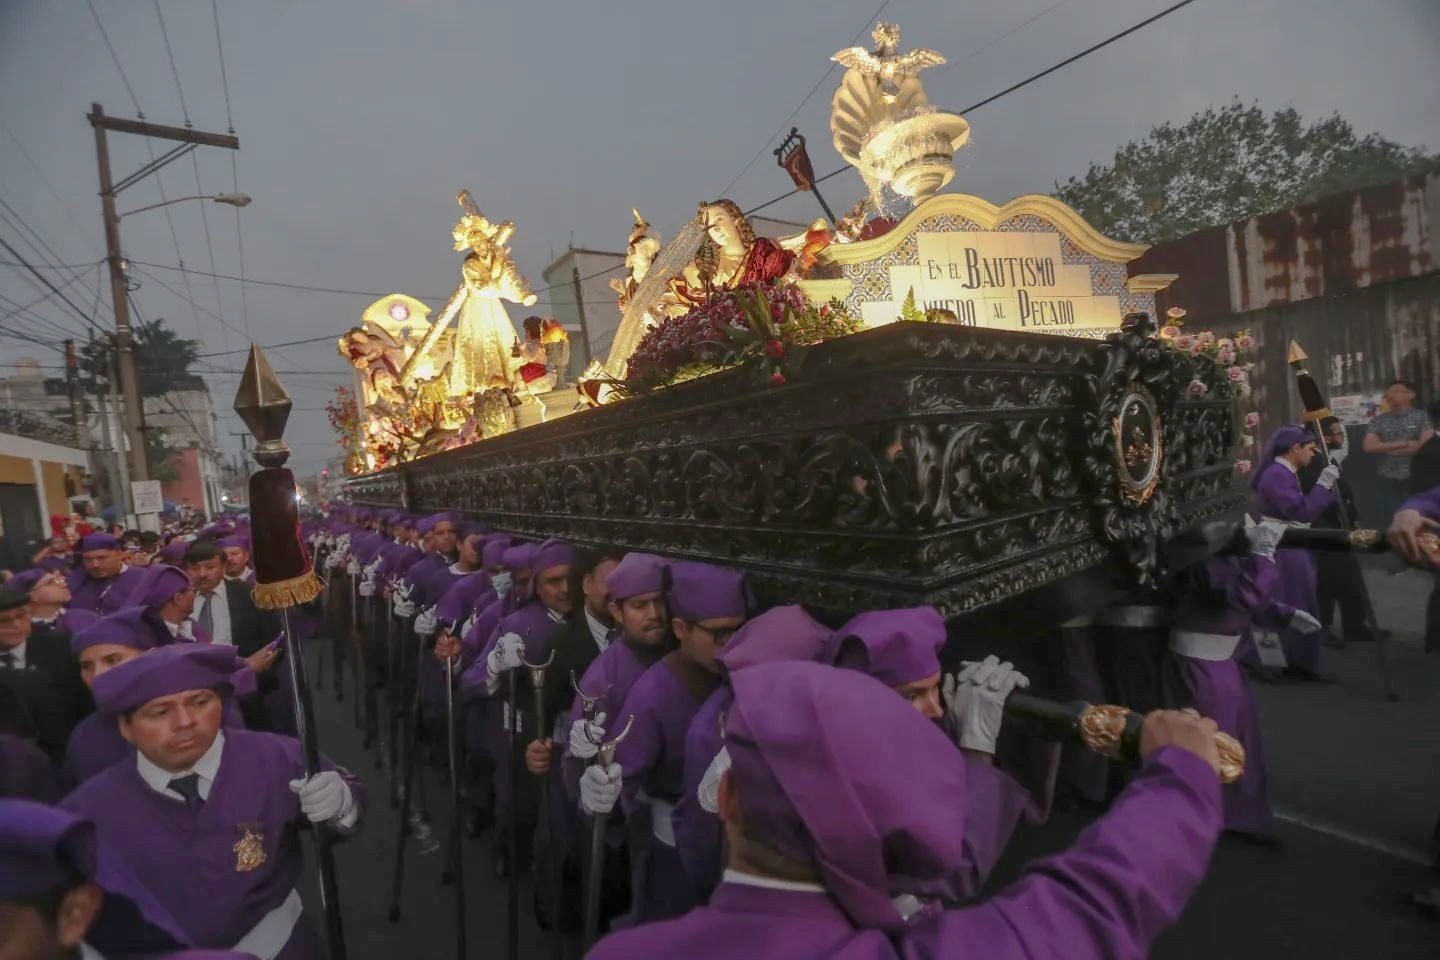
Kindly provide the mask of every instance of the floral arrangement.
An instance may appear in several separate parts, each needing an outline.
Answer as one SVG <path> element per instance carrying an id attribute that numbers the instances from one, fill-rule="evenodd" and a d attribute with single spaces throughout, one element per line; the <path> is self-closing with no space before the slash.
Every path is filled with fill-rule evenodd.
<path id="1" fill-rule="evenodd" d="M 364 433 L 354 395 L 348 388 L 342 386 L 336 388 L 335 395 L 326 405 L 327 416 L 341 446 L 345 451 L 345 469 L 348 474 L 359 474 L 365 471 Z"/>
<path id="2" fill-rule="evenodd" d="M 1166 313 L 1166 325 L 1159 330 L 1159 337 L 1172 348 L 1196 358 L 1206 358 L 1224 371 L 1223 375 L 1244 409 L 1243 421 L 1245 433 L 1241 438 L 1242 447 L 1254 448 L 1255 434 L 1260 422 L 1259 413 L 1253 409 L 1250 375 L 1254 368 L 1254 354 L 1257 344 L 1250 330 L 1242 330 L 1229 337 L 1216 337 L 1210 330 L 1192 334 L 1184 331 L 1185 309 L 1173 306 Z M 1211 388 L 1198 376 L 1188 385 L 1191 396 L 1202 396 Z M 1252 459 L 1237 459 L 1236 470 L 1242 474 L 1249 473 L 1253 467 Z"/>
<path id="3" fill-rule="evenodd" d="M 761 283 L 719 292 L 683 315 L 665 319 L 646 333 L 631 356 L 622 388 L 628 394 L 641 394 L 733 367 L 750 366 L 763 372 L 771 384 L 782 385 L 798 373 L 807 348 L 823 341 L 857 332 L 863 326 L 836 301 L 816 307 L 795 285 Z"/>

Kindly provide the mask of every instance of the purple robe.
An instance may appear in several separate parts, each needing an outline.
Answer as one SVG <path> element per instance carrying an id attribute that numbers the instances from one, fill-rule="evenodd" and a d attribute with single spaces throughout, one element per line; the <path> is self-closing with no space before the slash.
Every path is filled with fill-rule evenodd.
<path id="1" fill-rule="evenodd" d="M 715 691 L 694 715 L 685 739 L 681 793 L 672 818 L 677 851 L 696 903 L 705 903 L 721 877 L 724 864 L 723 825 L 717 815 L 706 810 L 699 803 L 697 790 L 712 761 L 724 744 L 720 726 L 721 718 L 733 702 L 733 692 L 727 684 Z"/>
<path id="2" fill-rule="evenodd" d="M 301 745 L 294 739 L 265 732 L 227 731 L 219 769 L 207 800 L 196 810 L 154 791 L 142 780 L 134 764 L 117 764 L 78 787 L 60 806 L 93 819 L 99 837 L 145 881 L 161 906 L 178 919 L 192 944 L 225 950 L 236 944 L 264 915 L 283 904 L 300 880 L 302 856 L 297 831 L 307 823 L 287 782 L 302 775 Z M 278 957 L 287 960 L 323 957 L 323 947 L 303 916 Z M 248 833 L 263 847 L 264 862 L 251 870 L 238 870 L 236 846 Z M 363 787 L 348 772 L 341 770 L 362 813 L 365 802 Z M 327 760 L 322 760 L 323 769 L 337 769 Z"/>
<path id="3" fill-rule="evenodd" d="M 681 915 L 695 904 L 675 844 L 660 836 L 672 831 L 674 805 L 679 801 L 683 787 L 686 741 L 694 716 L 719 687 L 720 677 L 677 652 L 670 652 L 633 684 L 619 714 L 634 717 L 634 724 L 615 752 L 615 762 L 621 766 L 624 783 L 621 802 L 627 818 L 653 821 L 647 840 L 649 861 L 642 883 L 634 892 L 640 895 L 637 918 L 645 921 Z"/>
<path id="4" fill-rule="evenodd" d="M 1414 496 L 1403 504 L 1401 509 L 1411 509 L 1416 510 L 1429 519 L 1440 521 L 1440 486 L 1437 486 Z"/>
<path id="5" fill-rule="evenodd" d="M 478 668 L 478 673 L 470 669 L 488 649 L 489 642 L 499 621 L 516 609 L 513 593 L 494 599 L 486 603 L 482 594 L 479 602 L 486 604 L 478 611 L 475 621 L 461 638 L 462 661 L 468 667 L 462 674 L 461 689 L 470 690 L 478 686 L 483 693 L 485 676 L 483 664 Z"/>
<path id="6" fill-rule="evenodd" d="M 146 567 L 128 567 L 109 580 L 97 580 L 89 576 L 82 565 L 70 574 L 69 583 L 72 597 L 68 607 L 104 615 L 116 612 L 127 605 L 129 596 L 139 585 L 146 573 Z"/>
<path id="7" fill-rule="evenodd" d="M 31 740 L 7 733 L 0 733 L 0 798 L 28 799 L 47 804 L 57 803 L 63 794 L 49 757 Z"/>
<path id="8" fill-rule="evenodd" d="M 1235 737 L 1246 750 L 1245 770 L 1240 780 L 1222 788 L 1225 829 L 1268 835 L 1273 830 L 1259 720 L 1252 694 L 1234 656 L 1219 660 L 1186 655 L 1171 649 L 1162 663 L 1162 689 L 1167 708 L 1191 707 L 1215 721 L 1221 730 Z M 1175 631 L 1237 638 L 1255 620 L 1262 623 L 1275 617 L 1288 620 L 1289 608 L 1272 605 L 1271 596 L 1282 576 L 1278 562 L 1252 556 L 1213 557 L 1180 576 L 1180 594 L 1174 614 Z"/>
<path id="9" fill-rule="evenodd" d="M 35 623 L 51 626 L 72 636 L 80 630 L 100 620 L 100 615 L 88 610 L 69 608 L 62 608 L 54 618 L 48 620 L 34 619 Z"/>
<path id="10" fill-rule="evenodd" d="M 894 943 L 881 931 L 858 931 L 834 901 L 824 894 L 766 889 L 722 882 L 709 904 L 678 918 L 612 934 L 587 953 L 587 960 L 629 960 L 636 957 L 683 957 L 693 960 L 743 957 L 749 960 L 900 958 L 907 960 L 1030 960 L 1041 957 L 1092 960 L 1146 957 L 1154 938 L 1176 920 L 1203 877 L 1220 827 L 1220 802 L 1215 775 L 1205 762 L 1175 746 L 1157 751 L 1105 815 L 1085 830 L 1068 850 L 1033 863 L 1016 882 L 981 904 L 942 911 L 931 908 L 913 918 Z"/>
<path id="11" fill-rule="evenodd" d="M 489 577 L 483 570 L 460 575 L 439 598 L 435 605 L 435 615 L 442 626 L 453 631 L 474 613 L 477 602 L 486 596 L 493 597 L 493 587 Z"/>
<path id="12" fill-rule="evenodd" d="M 1262 516 L 1287 522 L 1309 524 L 1335 503 L 1336 497 L 1332 491 L 1317 485 L 1303 494 L 1298 476 L 1284 465 L 1273 462 L 1257 480 L 1254 487 L 1254 506 Z M 1279 567 L 1279 576 L 1272 592 L 1273 599 L 1318 616 L 1319 606 L 1316 591 L 1316 566 L 1308 550 L 1282 548 L 1276 551 L 1275 560 Z M 1318 673 L 1320 658 L 1320 638 L 1318 634 L 1305 635 L 1287 628 L 1279 632 L 1288 666 Z M 1248 645 L 1241 658 L 1253 663 Z"/>

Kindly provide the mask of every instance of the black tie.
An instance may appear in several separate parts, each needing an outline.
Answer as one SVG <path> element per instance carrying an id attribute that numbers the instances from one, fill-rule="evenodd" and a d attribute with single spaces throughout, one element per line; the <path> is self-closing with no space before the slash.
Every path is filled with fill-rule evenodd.
<path id="1" fill-rule="evenodd" d="M 203 591 L 204 604 L 198 618 L 198 624 L 205 633 L 207 640 L 213 640 L 213 612 L 212 608 L 216 595 L 215 591 Z"/>
<path id="2" fill-rule="evenodd" d="M 192 811 L 198 811 L 204 803 L 199 793 L 199 775 L 195 773 L 190 773 L 185 775 L 171 779 L 168 784 L 169 789 L 173 790 L 184 797 L 187 808 Z"/>
<path id="3" fill-rule="evenodd" d="M 13 669 L 15 665 L 15 654 L 11 651 L 7 650 L 0 653 L 0 669 Z"/>

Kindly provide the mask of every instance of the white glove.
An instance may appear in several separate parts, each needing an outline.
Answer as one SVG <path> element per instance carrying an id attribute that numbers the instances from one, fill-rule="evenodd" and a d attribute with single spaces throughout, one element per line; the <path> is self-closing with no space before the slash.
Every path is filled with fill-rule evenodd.
<path id="1" fill-rule="evenodd" d="M 622 788 L 622 772 L 619 763 L 611 763 L 607 768 L 594 765 L 587 767 L 579 782 L 582 808 L 589 813 L 599 815 L 608 814 L 613 808 Z"/>
<path id="2" fill-rule="evenodd" d="M 327 569 L 333 570 L 339 567 L 343 560 L 345 559 L 342 553 L 337 550 L 327 554 L 325 562 Z"/>
<path id="3" fill-rule="evenodd" d="M 513 575 L 509 572 L 502 572 L 492 576 L 492 583 L 497 599 L 503 599 L 510 591 L 513 584 Z"/>
<path id="4" fill-rule="evenodd" d="M 509 670 L 522 667 L 525 648 L 523 639 L 516 633 L 508 633 L 499 637 L 490 655 L 487 665 L 487 671 L 491 677 L 497 677 Z"/>
<path id="5" fill-rule="evenodd" d="M 1336 464 L 1331 463 L 1324 468 L 1316 482 L 1317 485 L 1326 489 L 1332 489 L 1340 476 L 1340 468 Z"/>
<path id="6" fill-rule="evenodd" d="M 438 620 L 432 607 L 421 612 L 415 619 L 413 628 L 418 635 L 426 637 L 432 636 L 438 628 Z"/>
<path id="7" fill-rule="evenodd" d="M 697 799 L 702 809 L 713 814 L 719 814 L 718 797 L 719 784 L 724 773 L 731 769 L 732 763 L 728 750 L 723 746 L 707 768 L 697 789 Z"/>
<path id="8" fill-rule="evenodd" d="M 1257 524 L 1247 515 L 1245 533 L 1254 555 L 1273 560 L 1276 548 L 1288 526 L 1282 522 L 1267 519 Z"/>
<path id="9" fill-rule="evenodd" d="M 372 597 L 375 592 L 375 584 L 370 581 L 362 581 L 358 587 L 359 595 L 365 597 Z"/>
<path id="10" fill-rule="evenodd" d="M 361 568 L 358 562 L 355 558 L 351 557 L 348 562 L 347 567 L 347 573 L 352 576 L 358 575 L 361 571 Z"/>
<path id="11" fill-rule="evenodd" d="M 476 619 L 476 615 L 472 614 L 455 633 L 457 637 L 462 638 L 466 636 L 470 631 Z"/>
<path id="12" fill-rule="evenodd" d="M 392 610 L 395 616 L 403 618 L 409 618 L 415 615 L 415 604 L 405 594 L 398 594 L 393 603 Z"/>
<path id="13" fill-rule="evenodd" d="M 605 737 L 605 727 L 606 713 L 602 711 L 596 714 L 594 720 L 587 721 L 583 716 L 572 723 L 568 739 L 570 756 L 587 760 L 596 754 Z"/>
<path id="14" fill-rule="evenodd" d="M 345 817 L 354 808 L 354 800 L 350 788 L 337 771 L 329 770 L 320 772 L 307 779 L 289 780 L 289 788 L 298 795 L 302 812 L 313 823 L 324 823 Z"/>
<path id="15" fill-rule="evenodd" d="M 1291 616 L 1288 624 L 1290 628 L 1304 635 L 1314 635 L 1322 630 L 1321 622 L 1305 610 L 1296 609 Z"/>
<path id="16" fill-rule="evenodd" d="M 1028 687 L 1030 681 L 1009 662 L 1003 662 L 993 655 L 980 662 L 962 662 L 962 672 L 946 678 L 943 690 L 949 714 L 958 731 L 960 748 L 993 754 L 1002 722 L 1005 700 L 1014 689 Z"/>

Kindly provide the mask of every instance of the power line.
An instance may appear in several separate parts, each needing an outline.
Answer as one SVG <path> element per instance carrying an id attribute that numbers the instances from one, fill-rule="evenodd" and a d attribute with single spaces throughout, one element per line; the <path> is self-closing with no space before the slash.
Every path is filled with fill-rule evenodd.
<path id="1" fill-rule="evenodd" d="M 725 197 L 734 186 L 763 154 L 773 140 L 785 131 L 785 127 L 792 121 L 831 75 L 838 64 L 832 60 L 825 72 L 796 107 L 782 123 L 774 134 L 764 142 L 736 176 L 717 196 Z M 871 23 L 875 22 L 889 5 L 892 0 L 884 0 L 881 4 L 855 35 L 847 46 L 852 46 L 860 40 Z"/>
<path id="2" fill-rule="evenodd" d="M 78 229 L 84 234 L 89 235 L 89 228 L 82 226 L 78 219 L 73 214 L 64 200 L 45 175 L 42 169 L 29 153 L 21 140 L 0 119 L 0 129 L 13 141 L 23 157 L 30 166 L 67 218 Z"/>
<path id="3" fill-rule="evenodd" d="M 1099 42 L 1060 62 L 960 111 L 961 114 L 968 114 L 1053 73 L 1191 4 L 1196 0 L 1181 0 L 1171 6 L 1132 26 Z M 746 211 L 747 216 L 781 201 L 802 191 L 796 188 Z M 826 181 L 852 168 L 846 165 L 814 180 L 816 184 Z"/>
<path id="4" fill-rule="evenodd" d="M 226 109 L 228 131 L 232 137 L 235 133 L 224 55 L 224 48 L 218 12 L 218 0 L 212 0 L 212 18 L 215 29 L 218 62 L 222 84 L 222 88 Z M 236 206 L 234 213 L 237 238 L 237 251 L 240 275 L 242 279 L 240 290 L 242 309 L 242 321 L 248 336 L 250 330 L 248 311 L 248 295 L 244 280 L 246 272 L 245 265 L 242 219 L 240 209 Z M 230 156 L 232 171 L 232 189 L 234 193 L 239 194 L 238 177 L 238 151 L 233 151 Z"/>
<path id="5" fill-rule="evenodd" d="M 0 198 L 0 207 L 5 213 L 7 221 L 12 219 L 19 224 L 23 236 L 27 234 L 34 240 L 25 240 L 38 255 L 47 255 L 54 260 L 61 260 L 60 256 L 38 231 L 28 224 L 22 216 L 2 198 Z M 71 282 L 79 281 L 81 275 L 72 267 L 66 267 L 67 272 L 71 275 Z"/>
<path id="6" fill-rule="evenodd" d="M 173 295 L 189 303 L 193 309 L 204 313 L 238 335 L 243 335 L 242 331 L 236 328 L 222 317 L 209 310 L 168 284 L 163 280 L 146 270 L 140 268 L 136 261 L 130 261 L 131 265 L 142 275 L 152 280 Z"/>
<path id="7" fill-rule="evenodd" d="M 263 350 L 268 351 L 289 346 L 301 345 L 329 341 L 333 342 L 339 339 L 335 334 L 316 337 L 261 346 Z M 246 347 L 241 349 L 197 354 L 198 357 L 208 357 L 230 355 L 238 353 L 248 353 L 250 348 Z"/>
<path id="8" fill-rule="evenodd" d="M 83 323 L 93 326 L 99 326 L 90 318 L 47 278 L 36 269 L 30 266 L 23 256 L 4 239 L 0 237 L 0 247 L 2 247 L 18 260 L 55 295 L 70 308 Z"/>
<path id="9" fill-rule="evenodd" d="M 164 46 L 177 90 L 185 127 L 189 128 L 193 125 L 190 120 L 181 82 L 165 24 L 159 0 L 154 0 L 155 10 Z"/>
<path id="10" fill-rule="evenodd" d="M 39 305 L 51 299 L 55 294 L 51 293 L 47 294 L 26 304 L 19 306 L 5 314 L 1 319 L 23 312 L 32 312 L 31 308 Z M 65 283 L 61 285 L 60 289 L 64 289 L 78 281 L 81 278 L 77 275 Z M 21 266 L 18 263 L 12 264 L 6 261 L 6 265 L 15 266 Z M 92 270 L 99 264 L 90 266 Z"/>
<path id="11" fill-rule="evenodd" d="M 133 103 L 138 117 L 144 120 L 144 116 L 133 89 L 110 40 L 92 0 L 86 0 L 88 6 L 123 84 Z"/>

